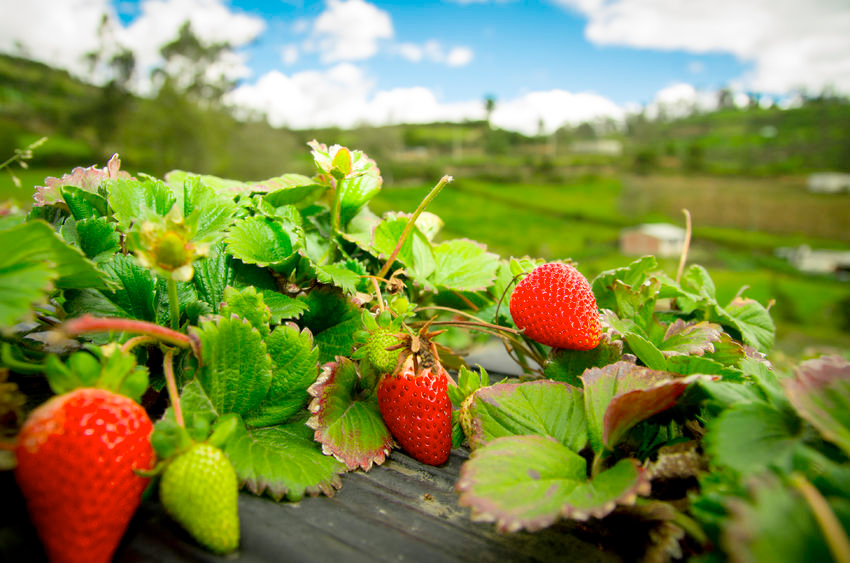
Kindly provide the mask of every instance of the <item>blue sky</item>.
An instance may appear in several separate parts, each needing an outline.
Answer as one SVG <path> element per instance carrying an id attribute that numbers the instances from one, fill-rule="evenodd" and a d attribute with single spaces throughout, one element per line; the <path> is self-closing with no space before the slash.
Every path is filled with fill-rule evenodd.
<path id="1" fill-rule="evenodd" d="M 617 119 L 636 109 L 679 111 L 712 107 L 717 89 L 763 93 L 767 99 L 787 99 L 802 88 L 815 93 L 828 86 L 850 94 L 850 1 L 837 0 L 449 0 L 425 2 L 366 0 L 44 0 L 0 0 L 5 18 L 0 19 L 0 51 L 21 54 L 61 67 L 91 82 L 108 80 L 107 70 L 91 71 L 84 63 L 84 53 L 128 48 L 136 54 L 137 70 L 132 86 L 142 96 L 155 91 L 149 72 L 160 64 L 159 47 L 172 39 L 187 19 L 204 42 L 226 41 L 235 47 L 235 55 L 220 61 L 212 71 L 240 80 L 238 88 L 226 99 L 240 115 L 265 116 L 272 124 L 298 128 L 328 125 L 474 119 L 483 117 L 483 98 L 489 95 L 497 100 L 492 122 L 501 127 L 526 132 L 551 131 L 564 124 L 603 117 Z M 98 26 L 105 13 L 108 21 L 108 40 L 99 39 Z"/>

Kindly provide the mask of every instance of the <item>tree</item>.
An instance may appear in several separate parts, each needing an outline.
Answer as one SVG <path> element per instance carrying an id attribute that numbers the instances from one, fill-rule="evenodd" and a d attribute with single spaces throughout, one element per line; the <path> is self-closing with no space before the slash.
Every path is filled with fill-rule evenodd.
<path id="1" fill-rule="evenodd" d="M 236 82 L 223 68 L 233 56 L 232 46 L 227 42 L 204 44 L 192 30 L 190 21 L 186 21 L 180 28 L 175 39 L 161 48 L 160 52 L 164 59 L 164 64 L 152 71 L 152 79 L 160 84 L 160 90 L 170 90 L 184 94 L 194 101 L 206 106 L 216 106 L 220 104 L 223 96 L 235 87 Z"/>
<path id="2" fill-rule="evenodd" d="M 485 112 L 486 116 L 485 118 L 489 128 L 491 125 L 491 120 L 492 114 L 495 108 L 496 102 L 495 97 L 491 95 L 487 95 L 484 99 Z"/>

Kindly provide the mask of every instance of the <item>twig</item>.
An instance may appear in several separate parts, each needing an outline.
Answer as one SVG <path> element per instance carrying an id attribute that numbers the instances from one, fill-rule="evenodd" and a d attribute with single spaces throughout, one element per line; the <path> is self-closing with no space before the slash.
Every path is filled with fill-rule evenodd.
<path id="1" fill-rule="evenodd" d="M 174 348 L 169 347 L 166 351 L 163 362 L 164 371 L 169 398 L 174 410 L 176 422 L 181 428 L 185 428 L 185 426 L 173 367 Z"/>
<path id="2" fill-rule="evenodd" d="M 454 179 L 447 175 L 442 177 L 439 181 L 429 193 L 422 201 L 414 212 L 410 217 L 396 245 L 387 261 L 377 275 L 378 278 L 384 278 L 394 262 L 415 224 L 415 222 L 427 206 L 439 193 L 445 186 Z"/>
<path id="3" fill-rule="evenodd" d="M 850 563 L 850 541 L 842 525 L 837 518 L 826 500 L 816 488 L 800 473 L 795 473 L 790 476 L 791 484 L 803 497 L 812 511 L 834 559 L 838 563 Z"/>

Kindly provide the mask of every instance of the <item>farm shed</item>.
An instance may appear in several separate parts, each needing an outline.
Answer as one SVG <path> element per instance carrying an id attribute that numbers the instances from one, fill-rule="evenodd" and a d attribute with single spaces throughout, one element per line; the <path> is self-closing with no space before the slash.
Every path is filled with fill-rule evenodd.
<path id="1" fill-rule="evenodd" d="M 659 257 L 671 257 L 680 255 L 684 246 L 686 230 L 675 225 L 664 223 L 650 223 L 640 225 L 636 227 L 623 230 L 620 235 L 620 251 L 626 255 L 639 255 L 652 254 Z"/>
<path id="2" fill-rule="evenodd" d="M 850 250 L 827 250 L 813 249 L 806 245 L 802 245 L 795 247 L 785 247 L 775 250 L 776 255 L 787 259 L 798 270 L 811 273 L 833 273 L 843 277 L 850 273 Z"/>

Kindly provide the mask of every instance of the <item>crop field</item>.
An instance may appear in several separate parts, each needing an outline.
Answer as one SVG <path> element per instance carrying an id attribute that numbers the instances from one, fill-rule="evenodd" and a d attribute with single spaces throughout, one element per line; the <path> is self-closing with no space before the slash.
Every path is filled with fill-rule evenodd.
<path id="1" fill-rule="evenodd" d="M 766 191 L 773 181 L 761 179 L 696 179 L 693 185 L 683 184 L 682 178 L 650 177 L 621 181 L 615 178 L 587 177 L 565 185 L 490 184 L 460 179 L 443 191 L 428 209 L 446 221 L 444 238 L 467 237 L 486 244 L 493 251 L 506 256 L 539 256 L 549 259 L 576 259 L 582 272 L 590 277 L 628 261 L 618 250 L 618 239 L 621 228 L 647 221 L 666 221 L 683 224 L 681 209 L 687 206 L 693 214 L 695 231 L 689 261 L 710 266 L 720 302 L 727 303 L 744 288 L 746 295 L 771 306 L 777 326 L 778 349 L 790 354 L 804 355 L 821 348 L 850 352 L 849 313 L 850 305 L 850 283 L 827 276 L 810 275 L 793 270 L 787 263 L 773 256 L 773 248 L 806 243 L 814 247 L 847 247 L 846 217 L 850 217 L 850 197 L 809 194 L 792 180 L 775 182 L 779 195 L 773 202 Z M 430 186 L 414 188 L 386 188 L 370 205 L 377 213 L 392 209 L 413 211 Z M 769 232 L 749 229 L 747 212 L 738 210 L 741 205 L 757 206 L 759 202 L 765 204 L 763 214 L 775 223 Z M 659 261 L 668 274 L 675 275 L 677 259 Z M 807 221 L 798 220 L 803 213 L 812 214 Z M 737 210 L 733 215 L 722 210 Z"/>

